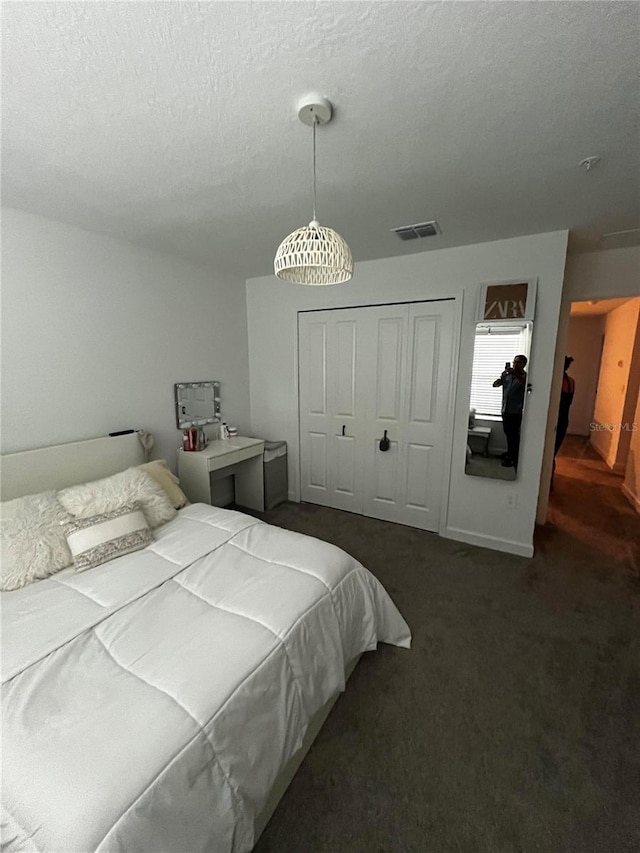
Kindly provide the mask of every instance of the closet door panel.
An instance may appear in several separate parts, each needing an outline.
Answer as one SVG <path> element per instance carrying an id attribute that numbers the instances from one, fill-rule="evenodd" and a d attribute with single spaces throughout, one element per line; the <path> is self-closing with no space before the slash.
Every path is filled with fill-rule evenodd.
<path id="1" fill-rule="evenodd" d="M 357 333 L 356 320 L 337 320 L 335 328 L 335 364 L 332 368 L 335 372 L 335 392 L 333 409 L 336 416 L 351 418 L 355 417 L 356 370 L 356 355 Z"/>
<path id="2" fill-rule="evenodd" d="M 430 473 L 429 469 L 432 456 L 433 448 L 429 446 L 409 443 L 407 447 L 406 462 L 406 507 L 410 509 L 425 510 L 428 506 L 428 486 Z"/>
<path id="3" fill-rule="evenodd" d="M 447 447 L 447 430 L 451 430 L 449 404 L 452 381 L 451 373 L 454 305 L 452 301 L 411 305 L 409 310 L 408 371 L 407 381 L 408 395 L 406 408 L 407 416 L 405 434 L 407 448 L 404 471 L 402 519 L 405 524 L 437 532 L 440 524 L 444 478 L 448 471 L 443 450 Z"/>
<path id="4" fill-rule="evenodd" d="M 306 353 L 307 373 L 309 383 L 307 400 L 308 402 L 306 415 L 327 415 L 327 323 L 323 321 L 310 324 L 304 344 Z"/>
<path id="5" fill-rule="evenodd" d="M 301 466 L 301 499 L 305 501 L 331 506 L 330 481 L 330 442 L 333 426 L 329 412 L 328 367 L 330 312 L 315 312 L 311 314 L 300 314 L 299 319 L 299 415 Z"/>
<path id="6" fill-rule="evenodd" d="M 372 457 L 374 466 L 373 485 L 373 491 L 368 497 L 374 507 L 379 507 L 378 511 L 385 514 L 393 509 L 397 503 L 398 468 L 400 449 L 398 443 L 392 441 L 387 451 L 383 453 L 377 448 L 373 449 Z"/>
<path id="7" fill-rule="evenodd" d="M 319 489 L 326 491 L 329 486 L 328 478 L 327 441 L 327 436 L 321 433 L 310 432 L 308 434 L 308 444 L 309 460 L 308 487 L 314 489 Z"/>
<path id="8" fill-rule="evenodd" d="M 358 405 L 358 390 L 360 380 L 358 374 L 358 350 L 360 335 L 357 313 L 349 309 L 333 312 L 330 329 L 328 386 L 329 392 L 329 406 L 332 418 L 331 459 L 331 505 L 336 508 L 359 513 L 362 511 L 362 495 L 359 457 L 362 432 L 362 423 Z"/>
<path id="9" fill-rule="evenodd" d="M 388 319 L 383 318 L 377 319 L 376 327 L 376 356 L 375 360 L 376 368 L 375 384 L 376 390 L 375 413 L 376 418 L 380 420 L 398 421 L 400 416 L 403 366 L 403 343 L 406 323 L 404 317 L 396 317 Z"/>
<path id="10" fill-rule="evenodd" d="M 367 386 L 370 390 L 363 397 L 367 410 L 365 420 L 367 433 L 366 452 L 363 456 L 363 514 L 389 521 L 399 521 L 398 509 L 402 486 L 402 462 L 404 454 L 403 413 L 406 395 L 405 382 L 406 343 L 408 314 L 408 305 L 401 304 L 362 309 L 361 333 L 362 345 L 358 351 L 358 358 L 367 376 Z M 389 443 L 387 451 L 379 449 L 386 432 Z"/>
<path id="11" fill-rule="evenodd" d="M 354 498 L 357 490 L 356 481 L 356 442 L 354 438 L 347 436 L 336 436 L 334 440 L 335 444 L 335 468 L 334 485 L 335 491 L 341 494 L 345 498 Z"/>
<path id="12" fill-rule="evenodd" d="M 438 362 L 438 334 L 439 318 L 433 317 L 416 317 L 411 325 L 411 358 L 409 382 L 409 404 L 408 421 L 415 423 L 428 423 L 432 421 L 433 413 L 435 385 L 434 374 L 434 367 Z"/>
<path id="13" fill-rule="evenodd" d="M 301 473 L 301 500 L 361 513 L 362 507 L 361 466 L 359 457 L 362 428 L 358 407 L 358 378 L 357 374 L 358 320 L 353 311 L 324 311 L 304 313 L 299 316 L 299 374 Z"/>

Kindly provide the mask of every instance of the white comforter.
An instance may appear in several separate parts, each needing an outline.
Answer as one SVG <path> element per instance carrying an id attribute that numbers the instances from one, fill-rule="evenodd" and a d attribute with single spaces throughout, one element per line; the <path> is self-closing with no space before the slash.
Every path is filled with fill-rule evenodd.
<path id="1" fill-rule="evenodd" d="M 69 569 L 23 590 L 3 595 L 3 849 L 7 851 L 113 851 L 167 853 L 249 851 L 254 843 L 254 821 L 279 770 L 300 745 L 310 717 L 344 686 L 345 663 L 382 641 L 409 647 L 409 629 L 379 582 L 356 561 L 334 546 L 265 524 L 245 515 L 198 504 L 181 511 L 177 519 L 159 529 L 151 547 L 78 575 Z"/>

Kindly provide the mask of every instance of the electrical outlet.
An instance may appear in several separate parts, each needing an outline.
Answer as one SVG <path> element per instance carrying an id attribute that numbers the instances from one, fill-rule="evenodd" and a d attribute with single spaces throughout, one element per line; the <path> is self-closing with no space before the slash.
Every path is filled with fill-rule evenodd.
<path id="1" fill-rule="evenodd" d="M 517 493 L 508 493 L 506 500 L 506 504 L 509 509 L 514 510 L 517 508 Z"/>

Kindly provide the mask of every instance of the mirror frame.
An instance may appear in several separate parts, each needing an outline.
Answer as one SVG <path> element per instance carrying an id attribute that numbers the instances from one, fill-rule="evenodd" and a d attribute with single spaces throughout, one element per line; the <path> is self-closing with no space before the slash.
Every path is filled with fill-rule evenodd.
<path id="1" fill-rule="evenodd" d="M 537 285 L 537 278 L 523 278 L 486 282 L 482 283 L 480 288 L 476 320 L 476 324 L 516 321 L 534 321 Z M 501 294 L 507 298 L 500 301 L 498 290 L 504 288 Z"/>
<path id="2" fill-rule="evenodd" d="M 209 381 L 191 382 L 182 382 L 174 384 L 174 394 L 177 429 L 183 429 L 221 422 L 220 396 L 220 382 L 215 380 L 207 380 Z M 212 389 L 212 412 L 210 416 L 191 419 L 181 416 L 180 410 L 182 403 L 180 392 L 186 389 L 194 389 L 203 387 Z"/>

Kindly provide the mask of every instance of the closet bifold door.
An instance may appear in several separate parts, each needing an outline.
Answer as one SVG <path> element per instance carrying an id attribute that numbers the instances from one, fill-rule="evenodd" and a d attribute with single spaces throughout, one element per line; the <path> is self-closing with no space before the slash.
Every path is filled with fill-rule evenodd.
<path id="1" fill-rule="evenodd" d="M 368 516 L 395 522 L 402 522 L 402 485 L 405 450 L 406 367 L 407 349 L 408 305 L 400 304 L 362 309 L 360 334 L 361 346 L 358 352 L 358 364 L 361 369 L 362 379 L 365 432 L 364 450 L 362 459 L 363 483 L 362 513 Z"/>
<path id="2" fill-rule="evenodd" d="M 358 342 L 357 318 L 352 310 L 311 312 L 299 314 L 299 396 L 301 479 L 301 500 L 359 513 L 362 509 L 362 479 L 359 446 L 361 428 L 356 411 L 356 354 Z"/>
<path id="3" fill-rule="evenodd" d="M 453 347 L 454 301 L 429 302 L 409 305 L 407 355 L 404 384 L 406 391 L 403 425 L 404 442 L 401 481 L 401 523 L 435 532 L 439 531 L 446 474 L 449 470 L 448 455 L 450 443 L 448 439 L 452 428 L 449 406 L 453 384 L 452 369 Z"/>
<path id="4" fill-rule="evenodd" d="M 366 333 L 366 362 L 376 366 L 370 382 L 368 423 L 373 427 L 368 436 L 364 475 L 363 514 L 435 532 L 439 530 L 448 444 L 449 404 L 452 381 L 451 373 L 454 307 L 454 301 L 434 301 L 372 309 Z M 385 435 L 390 442 L 387 450 L 381 442 Z"/>
<path id="5" fill-rule="evenodd" d="M 439 530 L 447 438 L 451 375 L 454 304 L 453 300 L 301 313 L 299 317 L 299 367 L 301 486 L 302 500 L 434 531 Z"/>

